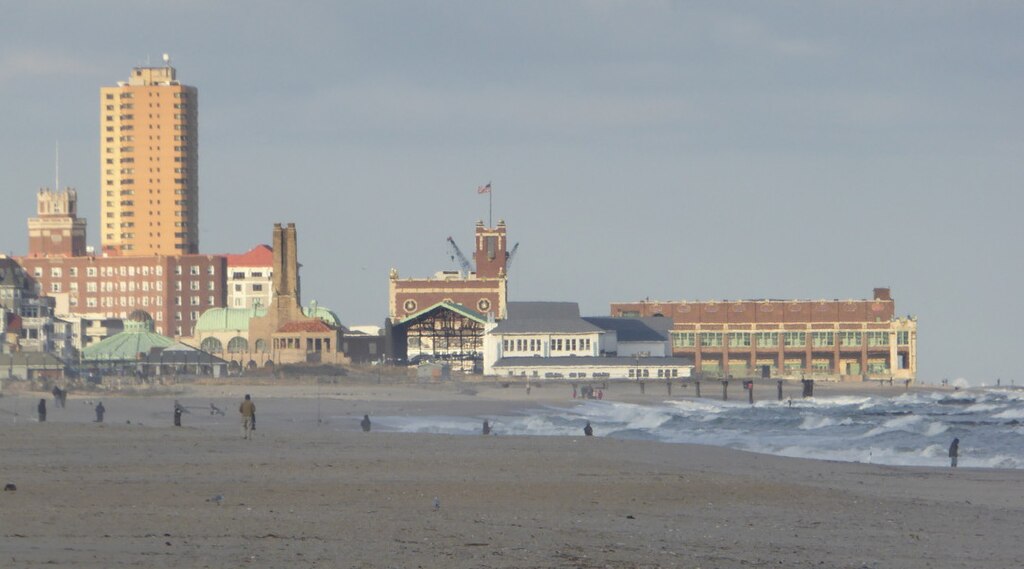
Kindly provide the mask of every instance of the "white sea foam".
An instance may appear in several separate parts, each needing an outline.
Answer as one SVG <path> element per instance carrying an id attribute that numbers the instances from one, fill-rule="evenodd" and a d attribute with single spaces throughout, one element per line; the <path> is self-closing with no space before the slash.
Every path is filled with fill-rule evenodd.
<path id="1" fill-rule="evenodd" d="M 849 397 L 796 399 L 791 408 L 788 401 L 763 400 L 751 406 L 745 401 L 723 401 L 716 399 L 682 399 L 665 401 L 655 405 L 640 405 L 611 401 L 581 401 L 567 407 L 540 407 L 515 416 L 489 417 L 497 434 L 580 436 L 584 421 L 592 421 L 596 435 L 677 443 L 713 445 L 788 456 L 897 465 L 946 466 L 949 441 L 955 436 L 961 439 L 961 467 L 1024 468 L 1024 426 L 1004 425 L 1008 420 L 1024 420 L 1024 398 L 1014 399 L 1017 393 L 1004 390 L 973 390 L 966 392 L 909 393 L 890 398 Z M 481 417 L 375 417 L 373 430 L 462 434 L 479 434 Z"/>
<path id="2" fill-rule="evenodd" d="M 998 419 L 1019 420 L 1024 419 L 1024 408 L 1017 407 L 1019 408 L 1014 408 L 1005 410 L 999 413 L 992 415 L 992 417 Z"/>

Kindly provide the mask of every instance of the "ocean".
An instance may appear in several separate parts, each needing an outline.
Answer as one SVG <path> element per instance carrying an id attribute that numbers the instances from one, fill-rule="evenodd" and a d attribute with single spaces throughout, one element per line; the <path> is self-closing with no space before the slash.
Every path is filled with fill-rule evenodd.
<path id="1" fill-rule="evenodd" d="M 495 435 L 582 436 L 582 428 L 589 419 L 597 435 L 622 439 L 710 445 L 782 456 L 891 465 L 948 466 L 948 447 L 953 438 L 960 438 L 960 467 L 1024 468 L 1024 390 L 991 388 L 941 392 L 909 393 L 893 397 L 844 396 L 756 402 L 697 399 L 672 400 L 653 405 L 587 400 L 568 406 L 541 406 L 515 415 L 488 417 L 427 417 L 375 416 L 375 426 L 394 431 L 479 435 L 483 418 L 491 421 Z"/>

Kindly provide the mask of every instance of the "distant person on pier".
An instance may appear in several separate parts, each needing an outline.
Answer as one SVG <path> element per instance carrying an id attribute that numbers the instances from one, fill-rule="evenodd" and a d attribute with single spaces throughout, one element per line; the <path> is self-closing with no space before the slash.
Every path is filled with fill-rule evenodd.
<path id="1" fill-rule="evenodd" d="M 954 438 L 949 448 L 948 455 L 951 461 L 951 468 L 957 467 L 959 451 L 959 438 Z"/>
<path id="2" fill-rule="evenodd" d="M 491 427 L 488 421 L 484 419 L 482 429 L 482 434 L 485 435 L 489 435 L 491 432 Z"/>
<path id="3" fill-rule="evenodd" d="M 585 426 L 584 429 L 584 435 L 588 437 L 593 436 L 593 429 L 589 421 L 587 421 Z"/>
<path id="4" fill-rule="evenodd" d="M 364 414 L 364 416 L 360 424 L 363 432 L 370 432 L 371 428 L 371 422 L 368 415 Z"/>
<path id="5" fill-rule="evenodd" d="M 95 411 L 96 417 L 95 422 L 99 423 L 103 423 L 105 411 L 105 407 L 103 405 L 100 401 L 95 407 Z"/>
<path id="6" fill-rule="evenodd" d="M 37 407 L 38 417 L 38 422 L 46 422 L 46 416 L 47 412 L 45 399 L 40 399 L 39 403 Z"/>

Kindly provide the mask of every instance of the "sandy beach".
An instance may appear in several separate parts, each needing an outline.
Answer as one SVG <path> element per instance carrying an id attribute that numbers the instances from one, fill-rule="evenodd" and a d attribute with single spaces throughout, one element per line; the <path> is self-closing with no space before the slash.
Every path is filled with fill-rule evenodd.
<path id="1" fill-rule="evenodd" d="M 361 383 L 318 385 L 187 385 L 147 396 L 102 395 L 107 411 L 105 424 L 91 423 L 97 394 L 73 392 L 65 409 L 53 409 L 51 396 L 8 390 L 0 401 L 0 484 L 16 483 L 17 491 L 0 494 L 0 567 L 408 567 L 623 568 L 670 567 L 1008 568 L 1024 566 L 1018 535 L 1024 521 L 1023 471 L 900 467 L 783 458 L 701 446 L 618 440 L 597 437 L 462 436 L 359 431 L 362 414 L 483 417 L 546 405 L 571 405 L 568 386 L 503 387 L 483 384 L 415 385 Z M 243 393 L 251 393 L 257 405 L 258 426 L 255 441 L 242 440 L 237 408 Z M 649 385 L 642 396 L 633 386 L 609 388 L 607 398 L 635 402 L 666 397 Z M 171 408 L 176 398 L 190 409 L 182 429 L 171 426 Z M 50 410 L 47 423 L 35 422 L 35 402 L 46 396 Z M 226 416 L 209 414 L 210 401 L 226 409 Z M 824 389 L 864 391 L 868 386 L 838 386 Z"/>

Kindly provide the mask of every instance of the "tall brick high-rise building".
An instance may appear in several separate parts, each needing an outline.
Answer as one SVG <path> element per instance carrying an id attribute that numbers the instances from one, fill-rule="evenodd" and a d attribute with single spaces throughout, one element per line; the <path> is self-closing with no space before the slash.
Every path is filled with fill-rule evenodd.
<path id="1" fill-rule="evenodd" d="M 197 88 L 179 84 L 168 57 L 164 55 L 164 67 L 133 67 L 129 81 L 118 82 L 117 86 L 101 88 L 100 104 L 101 176 L 101 218 L 99 224 L 103 254 L 114 256 L 198 254 L 198 161 Z"/>

